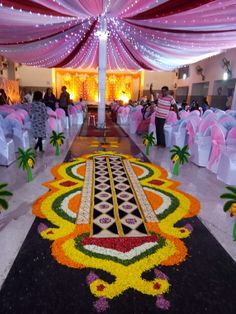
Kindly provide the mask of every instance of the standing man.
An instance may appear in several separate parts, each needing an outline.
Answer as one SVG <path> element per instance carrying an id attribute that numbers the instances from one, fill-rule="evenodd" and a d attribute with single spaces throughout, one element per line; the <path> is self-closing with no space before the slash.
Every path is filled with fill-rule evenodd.
<path id="1" fill-rule="evenodd" d="M 59 107 L 63 109 L 64 109 L 65 112 L 68 117 L 68 106 L 70 103 L 70 94 L 65 90 L 67 90 L 66 86 L 62 86 L 61 93 L 59 100 Z"/>
<path id="2" fill-rule="evenodd" d="M 172 105 L 176 113 L 179 120 L 179 118 L 178 111 L 176 103 L 174 99 L 170 94 L 169 96 L 169 90 L 167 86 L 163 86 L 161 90 L 161 94 L 158 97 L 156 101 L 157 102 L 156 111 L 155 123 L 156 125 L 156 131 L 157 145 L 163 147 L 165 147 L 164 124 L 171 108 Z"/>

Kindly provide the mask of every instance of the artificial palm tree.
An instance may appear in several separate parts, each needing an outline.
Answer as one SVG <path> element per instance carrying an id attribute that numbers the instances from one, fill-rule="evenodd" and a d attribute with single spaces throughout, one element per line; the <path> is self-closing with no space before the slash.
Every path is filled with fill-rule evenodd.
<path id="1" fill-rule="evenodd" d="M 25 152 L 23 149 L 19 148 L 18 147 L 18 152 L 19 154 L 17 159 L 19 163 L 19 167 L 23 169 L 24 170 L 26 170 L 27 174 L 28 182 L 32 181 L 33 177 L 32 176 L 32 170 L 30 170 L 34 167 L 35 161 L 35 156 L 36 156 L 32 148 L 28 148 Z"/>
<path id="2" fill-rule="evenodd" d="M 64 142 L 65 137 L 63 132 L 58 133 L 54 131 L 52 131 L 52 134 L 50 138 L 50 143 L 54 146 L 56 147 L 56 156 L 59 156 L 60 152 L 60 144 L 61 146 Z"/>
<path id="3" fill-rule="evenodd" d="M 153 136 L 153 132 L 149 133 L 151 134 L 146 133 L 143 138 L 143 144 L 146 145 L 146 155 L 149 155 L 151 146 L 155 143 L 155 137 Z"/>
<path id="4" fill-rule="evenodd" d="M 171 150 L 170 149 L 171 155 L 171 160 L 172 160 L 174 164 L 173 173 L 176 176 L 178 176 L 179 172 L 179 165 L 188 162 L 188 159 L 190 155 L 188 151 L 188 145 L 185 145 L 182 149 L 178 146 L 176 145 L 175 144 Z"/>
<path id="5" fill-rule="evenodd" d="M 4 188 L 8 185 L 4 183 L 0 183 L 0 211 L 2 207 L 4 209 L 6 209 L 4 210 L 8 209 L 8 203 L 5 199 L 5 197 L 14 195 L 9 191 Z"/>
<path id="6" fill-rule="evenodd" d="M 231 216 L 236 216 L 236 187 L 231 186 L 227 186 L 226 189 L 228 189 L 230 192 L 222 194 L 220 197 L 223 199 L 227 199 L 228 201 L 224 204 L 224 208 L 223 208 L 225 212 L 229 211 Z M 236 222 L 234 223 L 233 232 L 233 238 L 235 242 L 236 240 Z"/>

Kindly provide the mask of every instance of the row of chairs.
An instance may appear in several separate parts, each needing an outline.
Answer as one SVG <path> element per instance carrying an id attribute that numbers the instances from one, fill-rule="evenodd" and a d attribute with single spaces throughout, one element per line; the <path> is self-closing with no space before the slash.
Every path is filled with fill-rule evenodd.
<path id="1" fill-rule="evenodd" d="M 190 150 L 192 162 L 199 166 L 204 167 L 217 174 L 217 178 L 228 184 L 236 185 L 236 112 L 232 110 L 226 112 L 219 110 L 215 111 L 207 110 L 201 118 L 197 112 L 193 112 L 178 121 L 175 118 L 174 113 L 170 113 L 164 128 L 167 147 L 171 147 L 175 145 L 182 147 L 187 144 L 188 144 Z"/>
<path id="2" fill-rule="evenodd" d="M 19 147 L 25 150 L 29 148 L 31 141 L 32 137 L 32 133 L 30 117 L 29 110 L 30 112 L 30 105 L 25 106 L 20 104 L 13 106 L 4 105 L 0 107 L 0 165 L 8 166 L 16 160 L 16 153 Z M 68 129 L 74 125 L 79 125 L 83 123 L 83 111 L 80 105 L 75 106 L 70 106 L 68 109 L 68 117 L 63 109 L 59 108 L 54 111 L 51 108 L 47 107 L 48 118 L 47 125 L 47 140 L 48 140 L 52 131 L 62 132 Z"/>
<path id="3" fill-rule="evenodd" d="M 191 112 L 183 111 L 179 111 L 180 119 L 179 121 L 175 112 L 171 111 L 168 116 L 164 128 L 166 146 L 170 148 L 174 145 L 181 147 L 188 144 L 191 155 L 191 161 L 197 165 L 202 167 L 206 167 L 211 171 L 217 174 L 217 178 L 228 184 L 236 185 L 236 111 L 232 110 L 225 111 L 215 109 L 205 111 L 204 113 L 197 110 Z M 143 121 L 142 107 L 140 105 L 134 108 L 130 107 L 120 107 L 117 111 L 117 122 L 121 125 L 127 125 L 130 134 L 135 134 L 139 126 Z M 148 132 L 156 135 L 155 116 L 155 111 L 149 118 Z"/>

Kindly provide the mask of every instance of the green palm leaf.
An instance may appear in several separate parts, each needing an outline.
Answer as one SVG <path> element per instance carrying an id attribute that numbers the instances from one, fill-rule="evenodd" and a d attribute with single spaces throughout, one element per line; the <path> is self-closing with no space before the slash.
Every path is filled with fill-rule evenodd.
<path id="1" fill-rule="evenodd" d="M 12 192 L 8 191 L 0 191 L 0 196 L 12 196 L 13 195 Z"/>
<path id="2" fill-rule="evenodd" d="M 236 241 L 236 222 L 234 223 L 233 232 L 233 240 Z"/>
<path id="3" fill-rule="evenodd" d="M 222 194 L 220 197 L 220 198 L 225 199 L 231 199 L 236 201 L 236 195 L 229 193 L 224 193 L 226 194 Z"/>
<path id="4" fill-rule="evenodd" d="M 226 189 L 227 189 L 234 193 L 236 197 L 236 187 L 231 186 L 227 186 Z"/>
<path id="5" fill-rule="evenodd" d="M 7 187 L 8 184 L 4 183 L 5 184 L 0 184 L 0 190 L 6 187 Z"/>
<path id="6" fill-rule="evenodd" d="M 233 201 L 229 201 L 225 203 L 223 209 L 226 213 L 227 212 L 233 204 L 235 202 Z"/>
<path id="7" fill-rule="evenodd" d="M 0 198 L 0 206 L 4 209 L 8 209 L 8 204 L 6 200 Z"/>

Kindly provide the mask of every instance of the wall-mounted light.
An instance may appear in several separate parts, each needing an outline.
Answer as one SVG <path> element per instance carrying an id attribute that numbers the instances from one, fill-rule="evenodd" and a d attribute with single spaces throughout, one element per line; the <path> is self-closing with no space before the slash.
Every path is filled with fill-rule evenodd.
<path id="1" fill-rule="evenodd" d="M 230 66 L 230 61 L 224 57 L 222 60 L 223 63 L 223 67 L 225 71 L 223 75 L 223 80 L 226 80 L 232 76 L 231 65 Z"/>
<path id="2" fill-rule="evenodd" d="M 202 79 L 203 82 L 205 79 L 205 75 L 203 73 L 203 68 L 199 65 L 196 66 L 196 71 L 198 75 L 201 75 Z"/>
<path id="3" fill-rule="evenodd" d="M 223 80 L 227 80 L 229 77 L 229 76 L 228 72 L 224 72 L 223 75 Z"/>
<path id="4" fill-rule="evenodd" d="M 183 79 L 184 81 L 187 77 L 187 74 L 185 72 L 183 75 Z"/>

